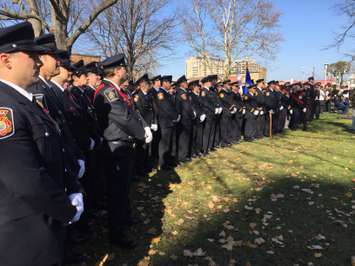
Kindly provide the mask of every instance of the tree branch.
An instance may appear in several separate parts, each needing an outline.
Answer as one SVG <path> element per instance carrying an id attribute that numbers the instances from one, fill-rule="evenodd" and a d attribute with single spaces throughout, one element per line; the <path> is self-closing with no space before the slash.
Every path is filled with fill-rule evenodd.
<path id="1" fill-rule="evenodd" d="M 100 14 L 101 12 L 117 3 L 118 0 L 103 0 L 92 12 L 89 16 L 87 20 L 82 23 L 82 25 L 77 28 L 74 32 L 71 37 L 67 39 L 67 47 L 71 47 L 81 34 L 85 32 L 90 26 L 93 22 Z"/>

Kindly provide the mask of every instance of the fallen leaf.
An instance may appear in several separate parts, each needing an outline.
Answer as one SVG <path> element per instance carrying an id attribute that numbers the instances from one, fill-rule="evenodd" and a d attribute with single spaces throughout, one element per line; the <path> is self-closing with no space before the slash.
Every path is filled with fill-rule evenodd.
<path id="1" fill-rule="evenodd" d="M 153 249 L 151 249 L 148 251 L 148 255 L 151 256 L 155 255 L 157 251 Z"/>
<path id="2" fill-rule="evenodd" d="M 260 238 L 256 238 L 254 241 L 255 244 L 260 245 L 264 244 L 266 242 L 263 238 L 259 237 Z"/>
<path id="3" fill-rule="evenodd" d="M 316 252 L 315 254 L 314 252 L 314 257 L 317 258 L 318 258 L 322 257 L 322 253 L 318 252 Z"/>
<path id="4" fill-rule="evenodd" d="M 155 237 L 157 238 L 153 238 L 151 242 L 153 244 L 158 244 L 160 242 L 161 238 L 159 237 Z"/>

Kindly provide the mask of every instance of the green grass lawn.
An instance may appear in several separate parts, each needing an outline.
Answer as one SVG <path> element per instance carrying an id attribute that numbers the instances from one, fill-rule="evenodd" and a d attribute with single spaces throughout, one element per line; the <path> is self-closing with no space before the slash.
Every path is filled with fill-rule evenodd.
<path id="1" fill-rule="evenodd" d="M 308 131 L 286 131 L 283 135 L 250 143 L 242 143 L 228 148 L 220 149 L 204 158 L 197 159 L 176 168 L 175 172 L 166 172 L 152 173 L 149 179 L 136 184 L 133 194 L 135 214 L 145 222 L 134 230 L 139 239 L 139 247 L 133 251 L 111 250 L 107 242 L 107 234 L 102 217 L 97 218 L 93 225 L 94 233 L 91 240 L 83 247 L 88 257 L 88 265 L 95 265 L 108 253 L 109 258 L 105 265 L 237 265 L 284 266 L 303 265 L 340 266 L 351 265 L 351 257 L 355 255 L 355 227 L 354 222 L 355 202 L 355 134 L 350 132 L 350 120 L 343 119 L 335 114 L 324 114 L 319 121 L 312 122 Z"/>

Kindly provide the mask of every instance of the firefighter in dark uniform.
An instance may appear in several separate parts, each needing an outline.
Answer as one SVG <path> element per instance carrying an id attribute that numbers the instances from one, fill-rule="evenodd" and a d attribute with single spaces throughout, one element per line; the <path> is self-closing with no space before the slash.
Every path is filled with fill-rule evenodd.
<path id="1" fill-rule="evenodd" d="M 88 99 L 89 99 L 91 104 L 93 103 L 96 87 L 101 83 L 102 75 L 102 69 L 99 64 L 99 62 L 91 62 L 85 66 L 87 78 L 87 82 L 86 86 L 83 87 L 84 93 Z"/>
<path id="2" fill-rule="evenodd" d="M 278 118 L 278 111 L 279 101 L 277 93 L 275 91 L 275 85 L 276 87 L 275 81 L 270 81 L 269 83 L 268 81 L 268 86 L 265 90 L 264 92 L 265 98 L 266 121 L 266 123 L 264 129 L 264 136 L 270 136 L 270 125 L 271 123 L 271 127 L 272 133 L 276 133 L 276 129 Z"/>
<path id="3" fill-rule="evenodd" d="M 133 102 L 127 94 L 120 88 L 120 84 L 127 80 L 126 75 L 125 62 L 123 54 L 118 54 L 103 61 L 102 65 L 105 77 L 96 90 L 94 101 L 100 124 L 101 131 L 108 149 L 107 160 L 107 166 L 110 170 L 108 183 L 109 219 L 109 236 L 111 244 L 124 248 L 134 248 L 136 244 L 130 235 L 129 228 L 133 223 L 131 212 L 129 194 L 132 176 L 131 167 L 134 160 L 134 149 L 136 140 L 150 143 L 152 139 L 152 135 L 149 128 L 133 108 Z"/>
<path id="4" fill-rule="evenodd" d="M 220 120 L 220 129 L 221 143 L 221 147 L 225 147 L 231 145 L 233 141 L 233 122 L 232 124 L 233 117 L 237 111 L 237 109 L 235 105 L 234 104 L 234 96 L 231 91 L 230 88 L 230 80 L 224 80 L 221 87 L 219 90 L 218 95 L 223 109 Z"/>
<path id="5" fill-rule="evenodd" d="M 206 120 L 203 132 L 203 153 L 206 154 L 210 151 L 214 150 L 214 146 L 215 132 L 218 115 L 222 114 L 222 108 L 216 93 L 210 89 L 212 86 L 212 76 L 207 76 L 201 80 L 202 85 L 201 94 L 201 103 L 203 107 L 204 111 L 206 115 Z"/>
<path id="6" fill-rule="evenodd" d="M 260 79 L 256 81 L 256 87 L 255 94 L 257 105 L 257 113 L 258 111 L 257 119 L 257 123 L 256 138 L 261 138 L 264 136 L 264 132 L 266 120 L 265 115 L 265 96 L 263 92 L 263 91 L 265 87 L 264 79 Z"/>
<path id="7" fill-rule="evenodd" d="M 257 127 L 257 117 L 259 113 L 257 109 L 257 103 L 255 94 L 256 90 L 256 85 L 253 85 L 249 87 L 247 94 L 243 95 L 243 99 L 246 112 L 244 117 L 245 121 L 244 130 L 244 140 L 247 141 L 254 141 L 255 139 Z"/>
<path id="8" fill-rule="evenodd" d="M 280 104 L 281 104 L 279 113 L 278 130 L 279 133 L 282 133 L 285 127 L 286 121 L 288 114 L 288 113 L 291 108 L 291 102 L 289 93 L 286 86 L 282 86 L 281 89 L 281 97 Z"/>
<path id="9" fill-rule="evenodd" d="M 153 108 L 156 116 L 157 122 L 156 126 L 159 128 L 155 131 L 153 129 L 153 140 L 151 146 L 151 155 L 154 169 L 155 168 L 157 168 L 159 164 L 159 146 L 160 138 L 161 134 L 160 129 L 158 126 L 158 120 L 156 102 L 156 95 L 159 91 L 161 87 L 161 75 L 156 75 L 158 76 L 155 76 L 150 79 L 152 86 L 150 90 L 149 89 L 149 94 L 153 96 Z"/>
<path id="10" fill-rule="evenodd" d="M 170 92 L 172 79 L 172 76 L 161 76 L 162 87 L 159 91 L 155 96 L 155 101 L 156 109 L 158 120 L 158 125 L 160 129 L 159 152 L 159 165 L 162 170 L 166 169 L 168 170 L 173 168 L 176 162 L 173 156 L 174 135 L 176 132 L 176 126 L 180 121 L 181 117 L 178 113 L 176 109 L 174 97 Z"/>
<path id="11" fill-rule="evenodd" d="M 191 98 L 187 90 L 188 88 L 188 84 L 185 75 L 181 76 L 176 82 L 176 106 L 178 112 L 181 116 L 181 120 L 177 127 L 177 152 L 179 162 L 185 162 L 191 160 L 191 153 L 193 130 L 193 120 L 197 117 L 197 113 L 194 110 L 192 105 Z"/>
<path id="12" fill-rule="evenodd" d="M 82 198 L 66 194 L 66 184 L 64 176 L 64 157 L 59 128 L 53 119 L 33 100 L 33 96 L 25 89 L 38 79 L 39 68 L 41 64 L 37 55 L 40 47 L 34 43 L 34 33 L 30 23 L 24 22 L 0 30 L 0 155 L 2 159 L 0 160 L 1 200 L 0 209 L 2 214 L 0 218 L 0 265 L 14 266 L 19 265 L 33 266 L 60 265 L 62 260 L 63 253 L 64 225 L 78 220 L 83 210 Z"/>
<path id="13" fill-rule="evenodd" d="M 237 108 L 237 112 L 234 115 L 233 120 L 232 118 L 233 128 L 232 132 L 233 136 L 233 140 L 235 143 L 239 143 L 241 138 L 243 122 L 243 118 L 245 113 L 245 108 L 244 110 L 242 95 L 240 94 L 238 82 L 235 82 L 231 83 L 231 90 L 233 95 L 234 103 L 235 107 Z"/>
<path id="14" fill-rule="evenodd" d="M 156 117 L 155 110 L 153 107 L 153 94 L 150 90 L 150 81 L 148 76 L 149 75 L 145 74 L 136 81 L 137 89 L 136 93 L 133 96 L 135 106 L 137 110 L 141 115 L 147 124 L 151 127 L 152 133 L 158 130 L 157 118 Z M 147 144 L 143 142 L 137 144 L 136 160 L 138 163 L 136 166 L 136 170 L 137 174 L 143 176 L 147 175 L 152 168 L 153 164 L 151 158 L 152 143 Z"/>
<path id="15" fill-rule="evenodd" d="M 201 103 L 202 98 L 201 97 L 201 87 L 199 83 L 199 80 L 193 80 L 195 81 L 191 81 L 188 85 L 190 92 L 191 103 L 192 107 L 196 114 L 196 118 L 193 121 L 193 126 L 192 149 L 192 157 L 202 156 L 203 145 L 202 147 L 203 141 L 203 131 L 206 118 L 206 116 L 205 112 Z"/>

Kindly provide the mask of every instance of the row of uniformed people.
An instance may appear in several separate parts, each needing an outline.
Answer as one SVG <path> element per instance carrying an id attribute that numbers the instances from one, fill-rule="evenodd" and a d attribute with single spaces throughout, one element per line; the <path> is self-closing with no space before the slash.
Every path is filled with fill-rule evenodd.
<path id="1" fill-rule="evenodd" d="M 193 157 L 205 154 L 217 147 L 224 147 L 240 141 L 242 136 L 246 142 L 283 132 L 288 119 L 290 129 L 296 129 L 301 123 L 306 130 L 307 118 L 315 104 L 315 100 L 308 96 L 313 86 L 311 82 L 279 85 L 277 81 L 270 81 L 267 85 L 262 79 L 257 81 L 255 85 L 250 86 L 247 92 L 243 93 L 238 82 L 232 82 L 228 80 L 217 82 L 217 76 L 211 75 L 199 80 L 192 81 L 188 83 L 184 75 L 172 84 L 172 76 L 157 76 L 150 79 L 146 74 L 136 81 L 133 91 L 133 97 L 136 108 L 148 123 L 153 131 L 153 143 L 141 145 L 140 149 L 144 155 L 140 160 L 145 163 L 139 165 L 139 173 L 149 171 L 157 158 L 161 168 L 172 168 L 178 163 L 188 161 Z"/>

